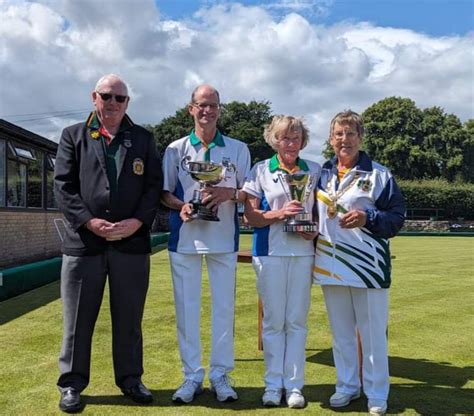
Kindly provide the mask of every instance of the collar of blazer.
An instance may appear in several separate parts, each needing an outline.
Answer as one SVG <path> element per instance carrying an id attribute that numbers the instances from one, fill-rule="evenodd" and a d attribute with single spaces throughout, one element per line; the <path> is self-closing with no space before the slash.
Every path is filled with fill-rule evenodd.
<path id="1" fill-rule="evenodd" d="M 86 124 L 90 131 L 90 134 L 93 139 L 98 140 L 101 135 L 99 131 L 101 124 L 99 119 L 95 111 L 92 111 L 88 117 Z M 121 122 L 121 124 L 117 133 L 118 134 L 124 131 L 129 129 L 134 126 L 133 122 L 126 113 Z"/>

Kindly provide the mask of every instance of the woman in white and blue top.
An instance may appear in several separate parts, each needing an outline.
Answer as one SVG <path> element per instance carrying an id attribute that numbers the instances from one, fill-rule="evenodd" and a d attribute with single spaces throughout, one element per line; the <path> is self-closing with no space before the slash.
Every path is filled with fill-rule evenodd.
<path id="1" fill-rule="evenodd" d="M 308 213 L 312 214 L 314 202 L 314 189 L 320 174 L 320 166 L 316 163 L 299 158 L 299 152 L 308 143 L 308 130 L 301 119 L 289 116 L 275 116 L 270 125 L 266 126 L 264 134 L 265 141 L 277 152 L 272 158 L 257 163 L 253 168 L 243 188 L 247 195 L 245 214 L 248 223 L 254 227 L 253 258 L 253 265 L 257 275 L 257 289 L 263 304 L 263 341 L 265 365 L 265 391 L 262 399 L 264 406 L 279 406 L 285 391 L 288 407 L 304 407 L 305 401 L 301 391 L 304 383 L 305 349 L 307 330 L 307 316 L 310 304 L 311 277 L 314 260 L 314 250 L 313 241 L 317 234 L 317 231 L 284 231 L 285 220 L 293 217 L 304 209 Z M 305 190 L 306 199 L 291 200 L 287 183 L 284 178 L 285 174 L 305 174 L 312 179 Z"/>
<path id="2" fill-rule="evenodd" d="M 359 397 L 361 386 L 359 375 L 356 332 L 360 333 L 363 356 L 362 372 L 364 393 L 368 399 L 369 414 L 377 415 L 386 414 L 389 389 L 389 377 L 386 333 L 388 317 L 388 289 L 390 285 L 391 266 L 388 239 L 396 235 L 404 223 L 405 202 L 395 181 L 387 168 L 371 160 L 366 153 L 360 150 L 364 131 L 361 116 L 349 110 L 336 115 L 330 126 L 330 141 L 336 156 L 324 164 L 317 194 L 320 226 L 315 259 L 314 282 L 322 286 L 333 337 L 333 352 L 337 375 L 336 391 L 330 398 L 330 406 L 343 407 Z"/>

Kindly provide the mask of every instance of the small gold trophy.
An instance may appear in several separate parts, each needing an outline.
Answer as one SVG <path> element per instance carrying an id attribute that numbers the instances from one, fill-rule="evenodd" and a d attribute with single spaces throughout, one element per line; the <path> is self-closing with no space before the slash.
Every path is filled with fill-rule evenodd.
<path id="1" fill-rule="evenodd" d="M 215 185 L 226 179 L 226 172 L 233 173 L 236 169 L 232 163 L 225 161 L 220 164 L 204 161 L 191 161 L 191 156 L 186 156 L 181 161 L 181 166 L 192 178 L 192 179 L 200 183 L 200 190 L 193 190 L 193 198 L 188 202 L 193 206 L 193 211 L 190 217 L 194 219 L 200 219 L 208 221 L 220 221 L 216 214 L 213 211 L 202 204 L 201 192 L 208 186 Z"/>
<path id="2" fill-rule="evenodd" d="M 282 231 L 289 232 L 295 232 L 299 231 L 308 232 L 313 232 L 318 230 L 318 224 L 312 221 L 312 213 L 308 213 L 304 207 L 310 195 L 314 190 L 316 179 L 314 174 L 305 173 L 299 174 L 286 174 L 284 175 L 280 173 L 278 176 L 288 201 L 295 200 L 299 201 L 303 205 L 302 212 L 286 220 Z"/>

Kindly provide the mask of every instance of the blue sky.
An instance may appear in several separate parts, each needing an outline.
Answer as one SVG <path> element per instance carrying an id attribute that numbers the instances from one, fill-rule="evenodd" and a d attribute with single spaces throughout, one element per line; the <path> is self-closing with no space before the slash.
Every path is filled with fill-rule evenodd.
<path id="1" fill-rule="evenodd" d="M 272 113 L 303 116 L 310 130 L 311 143 L 303 150 L 306 157 L 320 162 L 330 120 L 337 112 L 349 108 L 361 113 L 370 106 L 387 97 L 395 96 L 412 99 L 419 109 L 441 107 L 446 113 L 456 115 L 463 122 L 474 117 L 473 0 L 285 0 L 195 1 L 173 0 L 0 0 L 0 117 L 56 141 L 65 126 L 84 120 L 91 109 L 91 92 L 97 80 L 106 73 L 120 74 L 128 84 L 131 98 L 128 113 L 136 123 L 152 125 L 173 114 L 188 102 L 191 91 L 200 83 L 210 83 L 219 90 L 223 102 L 270 101 Z"/>
<path id="2" fill-rule="evenodd" d="M 342 0 L 324 1 L 317 2 L 299 2 L 303 4 L 307 3 L 319 4 L 325 13 L 305 13 L 308 19 L 317 24 L 331 25 L 342 20 L 348 20 L 354 22 L 366 21 L 380 26 L 410 29 L 430 35 L 437 36 L 463 35 L 474 30 L 474 0 Z M 181 19 L 190 16 L 203 5 L 215 4 L 220 2 L 204 0 L 199 1 L 193 0 L 155 0 L 164 16 L 174 19 Z M 237 2 L 246 5 L 253 5 L 270 6 L 276 2 L 272 0 L 262 1 L 248 0 L 241 0 Z M 290 1 L 289 3 L 298 3 L 298 1 Z"/>

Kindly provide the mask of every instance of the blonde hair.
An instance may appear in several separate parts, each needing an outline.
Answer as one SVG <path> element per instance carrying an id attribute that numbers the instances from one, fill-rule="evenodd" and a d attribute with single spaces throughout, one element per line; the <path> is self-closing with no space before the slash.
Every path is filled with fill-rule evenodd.
<path id="1" fill-rule="evenodd" d="M 332 120 L 330 124 L 330 128 L 329 141 L 333 135 L 335 124 L 337 123 L 341 125 L 348 124 L 356 127 L 357 132 L 360 138 L 362 139 L 364 135 L 364 127 L 362 117 L 357 113 L 349 109 L 338 113 Z"/>
<path id="2" fill-rule="evenodd" d="M 304 122 L 302 118 L 285 115 L 275 115 L 270 124 L 266 125 L 264 131 L 264 138 L 267 143 L 271 146 L 273 150 L 277 151 L 279 139 L 279 135 L 283 132 L 290 131 L 301 131 L 302 139 L 301 150 L 308 144 L 309 138 L 309 131 Z"/>

